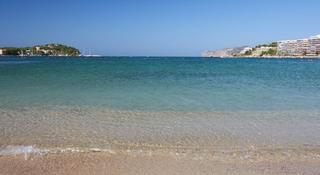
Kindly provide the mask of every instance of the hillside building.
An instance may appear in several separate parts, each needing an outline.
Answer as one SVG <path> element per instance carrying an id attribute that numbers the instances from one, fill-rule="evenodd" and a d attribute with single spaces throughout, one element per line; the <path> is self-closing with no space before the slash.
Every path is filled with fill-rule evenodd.
<path id="1" fill-rule="evenodd" d="M 283 56 L 315 56 L 320 55 L 320 35 L 316 35 L 318 36 L 314 36 L 307 39 L 288 40 L 280 41 L 278 43 L 278 55 Z"/>

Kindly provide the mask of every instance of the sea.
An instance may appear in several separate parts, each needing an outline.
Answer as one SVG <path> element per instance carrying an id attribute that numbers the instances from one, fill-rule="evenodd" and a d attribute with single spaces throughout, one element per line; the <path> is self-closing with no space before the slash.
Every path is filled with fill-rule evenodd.
<path id="1" fill-rule="evenodd" d="M 320 150 L 320 59 L 287 59 L 237 58 L 162 57 L 0 57 L 0 155 L 35 152 L 40 153 L 83 152 L 91 151 L 126 152 L 137 154 L 151 154 L 155 153 L 179 155 L 207 155 L 228 154 L 253 151 L 270 155 L 280 150 L 281 154 L 290 151 L 300 156 L 304 150 Z"/>

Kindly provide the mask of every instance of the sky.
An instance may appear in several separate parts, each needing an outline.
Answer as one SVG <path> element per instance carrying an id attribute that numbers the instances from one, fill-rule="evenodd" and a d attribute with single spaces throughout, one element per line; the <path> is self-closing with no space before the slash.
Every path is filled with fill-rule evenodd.
<path id="1" fill-rule="evenodd" d="M 265 1 L 259 0 L 139 0 L 7 0 L 0 0 L 0 47 L 7 46 L 27 46 L 50 43 L 60 43 L 70 45 L 80 49 L 83 54 L 95 54 L 111 56 L 199 56 L 204 50 L 212 50 L 230 47 L 261 44 L 279 40 L 303 38 L 313 35 L 320 34 L 320 0 L 269 0 Z"/>

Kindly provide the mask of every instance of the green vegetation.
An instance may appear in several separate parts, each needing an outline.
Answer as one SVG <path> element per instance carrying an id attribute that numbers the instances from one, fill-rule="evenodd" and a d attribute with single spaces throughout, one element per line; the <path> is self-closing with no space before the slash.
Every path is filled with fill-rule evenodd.
<path id="1" fill-rule="evenodd" d="M 68 46 L 67 46 L 60 44 L 47 44 L 49 45 L 38 46 L 32 47 L 34 48 L 32 49 L 36 49 L 36 53 L 37 52 L 43 55 L 63 55 L 74 56 L 78 56 L 80 55 L 80 51 L 78 49 Z M 40 48 L 37 50 L 37 47 Z"/>
<path id="2" fill-rule="evenodd" d="M 275 56 L 277 54 L 277 50 L 275 49 L 270 49 L 267 51 L 263 51 L 261 54 L 261 56 Z"/>
<path id="3" fill-rule="evenodd" d="M 278 43 L 276 42 L 271 42 L 273 43 L 267 44 L 258 45 L 252 48 L 252 50 L 247 51 L 242 55 L 245 56 L 275 56 L 277 55 L 277 51 Z"/>
<path id="4" fill-rule="evenodd" d="M 5 55 L 17 55 L 36 56 L 78 56 L 80 55 L 80 51 L 77 49 L 76 48 L 60 44 L 48 44 L 44 45 L 39 45 L 31 47 L 20 48 L 10 47 L 0 48 L 3 49 Z"/>
<path id="5" fill-rule="evenodd" d="M 247 50 L 249 51 L 246 51 L 244 55 L 247 56 L 252 55 L 252 50 Z"/>
<path id="6" fill-rule="evenodd" d="M 273 42 L 269 44 L 266 44 L 258 45 L 254 48 L 268 47 L 277 47 L 278 45 L 278 43 L 277 42 Z"/>
<path id="7" fill-rule="evenodd" d="M 19 48 L 11 47 L 7 47 L 3 48 L 0 48 L 4 50 L 6 55 L 18 55 L 20 50 Z"/>

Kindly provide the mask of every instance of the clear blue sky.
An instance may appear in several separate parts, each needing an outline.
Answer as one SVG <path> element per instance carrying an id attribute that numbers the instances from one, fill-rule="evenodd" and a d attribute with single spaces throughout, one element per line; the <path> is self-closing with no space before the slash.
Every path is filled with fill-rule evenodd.
<path id="1" fill-rule="evenodd" d="M 6 0 L 0 0 L 0 46 L 25 46 L 55 42 L 71 45 L 78 48 L 84 53 L 107 55 L 128 55 L 135 56 L 139 55 L 154 56 L 198 56 L 202 51 L 227 47 L 251 45 L 285 39 L 306 37 L 320 33 L 320 0 L 268 0 L 264 1 L 258 0 L 138 0 Z"/>

